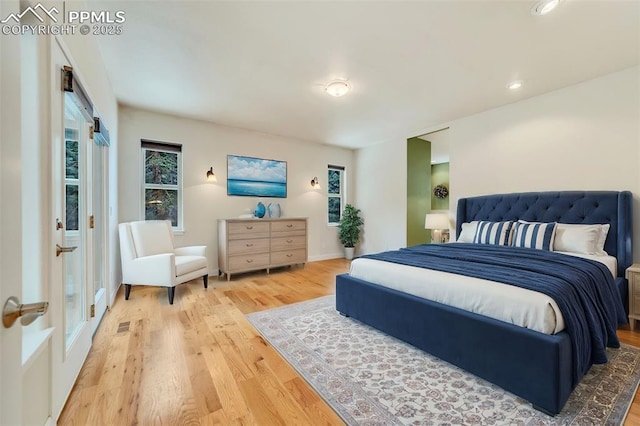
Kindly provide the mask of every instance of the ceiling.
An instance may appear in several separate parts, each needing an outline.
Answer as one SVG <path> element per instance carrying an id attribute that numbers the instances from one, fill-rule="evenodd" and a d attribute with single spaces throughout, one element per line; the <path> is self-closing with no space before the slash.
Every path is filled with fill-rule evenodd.
<path id="1" fill-rule="evenodd" d="M 309 1 L 299 2 L 125 1 L 87 0 L 90 9 L 125 11 L 126 19 L 121 36 L 96 36 L 117 99 L 122 104 L 315 142 L 357 148 L 389 140 L 420 135 L 443 123 L 640 64 L 640 1 L 563 0 L 555 11 L 543 17 L 529 14 L 534 1 L 519 0 L 417 1 Z M 333 98 L 324 93 L 324 85 L 334 78 L 349 80 L 353 90 L 342 98 Z M 518 91 L 507 91 L 506 84 L 513 80 L 524 80 L 524 87 Z"/>

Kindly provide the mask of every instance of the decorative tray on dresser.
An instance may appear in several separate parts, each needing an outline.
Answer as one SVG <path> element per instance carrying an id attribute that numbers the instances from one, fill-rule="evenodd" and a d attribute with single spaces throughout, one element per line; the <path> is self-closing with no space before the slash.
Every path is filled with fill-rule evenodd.
<path id="1" fill-rule="evenodd" d="M 305 264 L 307 260 L 307 218 L 275 218 L 271 219 L 218 219 L 218 266 L 220 273 L 227 274 L 227 281 L 231 278 L 230 274 L 265 269 L 269 273 L 269 268 L 299 264 Z"/>

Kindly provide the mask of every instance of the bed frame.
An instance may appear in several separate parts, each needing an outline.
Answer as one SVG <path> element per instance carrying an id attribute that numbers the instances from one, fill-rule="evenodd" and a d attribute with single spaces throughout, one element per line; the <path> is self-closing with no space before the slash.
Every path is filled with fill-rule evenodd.
<path id="1" fill-rule="evenodd" d="M 572 377 L 572 351 L 569 335 L 565 332 L 548 335 L 381 286 L 343 274 L 336 277 L 336 308 L 341 314 L 349 316 L 402 340 L 472 373 L 532 403 L 533 407 L 550 415 L 559 413 L 573 390 Z M 564 191 L 492 195 L 459 199 L 457 213 L 457 234 L 461 233 L 461 223 L 476 220 L 502 221 L 523 219 L 529 221 L 587 224 L 610 223 L 611 227 L 605 245 L 605 251 L 618 259 L 618 277 L 615 282 L 626 307 L 627 291 L 625 269 L 632 264 L 632 197 L 630 192 L 598 191 Z"/>

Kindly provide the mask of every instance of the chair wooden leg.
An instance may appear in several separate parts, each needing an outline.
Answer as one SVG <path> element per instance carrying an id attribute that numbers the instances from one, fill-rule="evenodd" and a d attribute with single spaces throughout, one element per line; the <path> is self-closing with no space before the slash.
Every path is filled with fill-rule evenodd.
<path id="1" fill-rule="evenodd" d="M 208 275 L 204 275 L 203 277 L 203 281 L 204 287 L 206 290 L 208 287 Z"/>
<path id="2" fill-rule="evenodd" d="M 172 305 L 174 301 L 175 289 L 175 287 L 168 287 L 168 292 L 169 304 L 171 304 Z"/>
<path id="3" fill-rule="evenodd" d="M 125 300 L 129 300 L 130 293 L 131 289 L 131 285 L 129 284 L 125 284 Z"/>

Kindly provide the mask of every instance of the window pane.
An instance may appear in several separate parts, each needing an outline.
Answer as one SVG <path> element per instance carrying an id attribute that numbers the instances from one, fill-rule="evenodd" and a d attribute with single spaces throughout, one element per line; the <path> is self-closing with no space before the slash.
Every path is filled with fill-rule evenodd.
<path id="1" fill-rule="evenodd" d="M 66 196 L 65 200 L 66 208 L 66 230 L 79 230 L 78 221 L 78 185 L 66 185 Z"/>
<path id="2" fill-rule="evenodd" d="M 329 169 L 328 172 L 328 194 L 340 194 L 340 186 L 341 172 L 337 170 L 333 170 Z"/>
<path id="3" fill-rule="evenodd" d="M 68 138 L 65 142 L 65 177 L 69 179 L 78 179 L 78 144 L 77 140 L 69 140 Z M 65 129 L 65 136 L 74 133 L 77 139 L 77 131 L 72 129 Z"/>
<path id="4" fill-rule="evenodd" d="M 145 189 L 145 220 L 170 220 L 174 228 L 178 225 L 178 190 L 153 189 Z"/>
<path id="5" fill-rule="evenodd" d="M 341 197 L 328 197 L 328 223 L 335 223 L 339 222 L 340 218 L 341 208 Z"/>
<path id="6" fill-rule="evenodd" d="M 178 153 L 147 150 L 145 152 L 145 183 L 150 184 L 161 184 L 178 185 Z"/>

